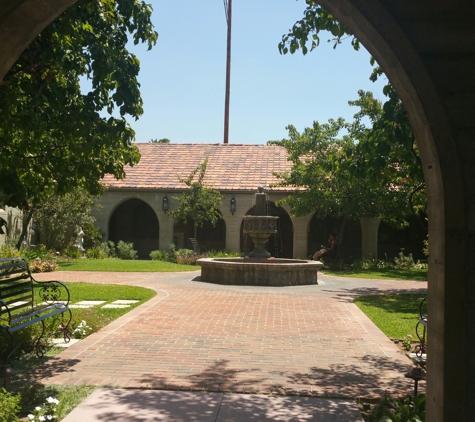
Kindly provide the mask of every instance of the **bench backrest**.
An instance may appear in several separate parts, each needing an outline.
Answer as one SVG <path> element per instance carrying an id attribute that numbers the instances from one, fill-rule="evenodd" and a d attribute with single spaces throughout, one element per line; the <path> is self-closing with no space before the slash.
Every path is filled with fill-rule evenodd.
<path id="1" fill-rule="evenodd" d="M 28 311 L 33 308 L 34 298 L 33 282 L 27 261 L 20 257 L 0 259 L 0 298 L 8 307 L 10 312 L 13 313 Z M 8 311 L 0 304 L 0 320 L 8 320 Z"/>

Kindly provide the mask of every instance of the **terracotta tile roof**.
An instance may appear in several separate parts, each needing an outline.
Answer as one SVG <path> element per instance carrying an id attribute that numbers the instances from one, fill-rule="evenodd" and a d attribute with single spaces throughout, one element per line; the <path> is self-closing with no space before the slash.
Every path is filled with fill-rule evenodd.
<path id="1" fill-rule="evenodd" d="M 266 187 L 277 182 L 277 178 L 271 172 L 282 172 L 291 168 L 291 163 L 287 161 L 287 151 L 282 147 L 271 145 L 217 144 L 174 144 L 136 143 L 142 157 L 139 163 L 135 167 L 126 167 L 126 178 L 119 181 L 108 175 L 104 179 L 105 184 L 113 188 L 168 189 L 182 189 L 186 186 L 179 181 L 177 175 L 185 178 L 200 164 L 209 156 L 205 180 L 206 185 L 221 191 L 255 191 L 261 183 Z M 271 190 L 289 192 L 294 189 L 283 187 L 276 187 Z"/>

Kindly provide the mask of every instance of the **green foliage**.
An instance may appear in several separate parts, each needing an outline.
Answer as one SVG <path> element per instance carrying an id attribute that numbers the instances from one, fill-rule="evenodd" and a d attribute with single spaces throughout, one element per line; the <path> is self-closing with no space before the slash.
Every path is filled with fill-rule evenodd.
<path id="1" fill-rule="evenodd" d="M 40 406 L 36 406 L 28 416 L 28 420 L 32 422 L 39 422 L 50 421 L 54 422 L 59 420 L 57 414 L 57 408 L 60 402 L 56 399 L 52 397 L 48 397 L 45 402 Z"/>
<path id="2" fill-rule="evenodd" d="M 410 351 L 412 349 L 413 343 L 413 339 L 414 339 L 413 335 L 409 334 L 408 334 L 404 336 L 402 340 L 402 345 L 406 351 Z"/>
<path id="3" fill-rule="evenodd" d="M 135 134 L 125 119 L 126 114 L 137 119 L 143 112 L 137 77 L 140 66 L 139 60 L 125 48 L 130 37 L 134 44 L 147 43 L 149 49 L 156 43 L 157 35 L 151 22 L 151 6 L 138 0 L 125 0 L 118 2 L 111 0 L 82 0 L 69 8 L 37 37 L 23 53 L 5 77 L 0 89 L 0 197 L 3 203 L 14 206 L 28 207 L 27 201 L 34 205 L 52 195 L 61 195 L 80 185 L 93 195 L 102 193 L 101 178 L 106 174 L 111 174 L 117 178 L 124 178 L 124 166 L 136 164 L 140 157 L 138 150 L 133 144 Z M 79 81 L 82 76 L 91 82 L 90 92 L 82 93 Z M 115 107 L 121 117 L 112 117 Z M 109 112 L 108 118 L 101 115 L 102 111 Z"/>
<path id="4" fill-rule="evenodd" d="M 35 208 L 35 214 L 34 214 L 39 232 L 44 243 L 48 249 L 54 247 L 63 251 L 66 247 L 73 245 L 75 242 L 79 231 L 83 225 L 91 225 L 95 220 L 91 214 L 91 210 L 94 205 L 93 197 L 88 192 L 81 188 L 74 188 L 72 191 L 61 196 L 57 195 L 49 197 Z"/>
<path id="5" fill-rule="evenodd" d="M 81 226 L 84 233 L 83 242 L 83 247 L 86 249 L 92 248 L 98 246 L 102 242 L 103 234 L 100 229 L 95 226 L 92 222 L 86 222 Z"/>
<path id="6" fill-rule="evenodd" d="M 20 248 L 20 255 L 26 259 L 29 263 L 33 260 L 37 258 L 44 260 L 56 260 L 55 250 L 49 249 L 44 245 L 37 245 L 37 246 L 26 248 Z"/>
<path id="7" fill-rule="evenodd" d="M 163 138 L 159 139 L 155 138 L 156 139 L 152 139 L 148 142 L 151 143 L 170 143 L 171 141 L 167 138 Z"/>
<path id="8" fill-rule="evenodd" d="M 63 254 L 68 257 L 73 259 L 77 259 L 82 257 L 83 253 L 80 249 L 73 245 L 67 247 L 63 250 Z"/>
<path id="9" fill-rule="evenodd" d="M 393 86 L 387 83 L 382 91 L 388 100 L 382 105 L 369 93 L 359 92 L 360 100 L 350 102 L 350 105 L 360 106 L 361 110 L 355 117 L 355 121 L 350 129 L 353 138 L 358 141 L 354 149 L 346 158 L 340 157 L 338 166 L 345 167 L 352 177 L 360 178 L 375 186 L 383 184 L 404 184 L 408 194 L 407 200 L 413 213 L 427 226 L 427 205 L 422 167 L 414 136 L 406 111 Z M 335 48 L 345 39 L 349 38 L 355 50 L 359 50 L 360 46 L 359 41 L 348 28 L 336 20 L 334 16 L 322 7 L 314 0 L 307 0 L 303 18 L 294 25 L 288 34 L 284 35 L 278 49 L 281 54 L 294 53 L 300 49 L 304 55 L 309 51 L 309 43 L 311 43 L 310 52 L 320 44 L 320 33 L 326 31 L 332 34 L 333 47 Z M 370 63 L 374 66 L 370 79 L 374 82 L 383 74 L 382 70 L 372 57 Z M 371 122 L 371 128 L 365 128 L 361 123 L 361 118 L 367 116 Z M 359 139 L 355 132 L 363 135 L 363 139 Z"/>
<path id="10" fill-rule="evenodd" d="M 224 250 L 211 250 L 207 252 L 208 257 L 213 258 L 230 258 L 241 257 L 243 254 L 240 252 L 232 252 Z"/>
<path id="11" fill-rule="evenodd" d="M 133 243 L 129 242 L 119 241 L 116 246 L 117 254 L 118 258 L 126 260 L 133 260 L 137 258 L 138 253 L 137 251 L 133 249 Z"/>
<path id="12" fill-rule="evenodd" d="M 92 259 L 105 259 L 111 257 L 116 257 L 116 251 L 114 243 L 115 242 L 109 241 L 108 242 L 104 242 L 95 247 L 91 248 L 86 251 L 86 257 Z"/>
<path id="13" fill-rule="evenodd" d="M 21 396 L 20 394 L 14 394 L 7 391 L 2 387 L 0 390 L 0 422 L 14 422 L 19 421 L 19 415 L 21 408 L 20 406 Z"/>
<path id="14" fill-rule="evenodd" d="M 397 422 L 421 422 L 425 421 L 426 409 L 426 395 L 419 395 L 415 397 L 409 396 L 398 398 L 393 398 L 387 389 L 383 394 L 383 396 L 373 412 L 373 417 L 375 417 L 378 422 L 388 422 L 392 421 Z"/>
<path id="15" fill-rule="evenodd" d="M 397 257 L 394 258 L 396 268 L 401 269 L 409 269 L 414 267 L 415 265 L 412 254 L 410 254 L 407 256 L 404 255 L 404 249 L 402 249 L 399 253 Z"/>
<path id="16" fill-rule="evenodd" d="M 343 164 L 353 156 L 360 143 L 364 141 L 367 132 L 362 124 L 349 125 L 340 117 L 336 120 L 331 119 L 325 124 L 314 122 L 312 127 L 306 128 L 301 134 L 292 126 L 288 126 L 289 139 L 270 142 L 285 147 L 289 155 L 288 159 L 292 162 L 292 170 L 275 175 L 281 180 L 278 185 L 298 187 L 295 193 L 280 202 L 289 204 L 294 215 L 301 216 L 315 211 L 316 215 L 323 218 L 329 215 L 354 220 L 363 217 L 376 217 L 400 227 L 406 224 L 406 219 L 411 213 L 407 198 L 411 187 L 404 182 L 405 172 L 401 175 L 394 174 L 391 183 L 385 180 L 379 180 L 379 184 L 373 183 L 374 175 L 355 177 L 350 167 Z M 380 110 L 374 103 L 371 113 L 377 115 Z M 339 139 L 339 133 L 344 130 L 349 131 Z M 355 119 L 361 119 L 357 112 Z M 364 111 L 365 115 L 370 112 Z"/>
<path id="17" fill-rule="evenodd" d="M 165 261 L 169 261 L 170 259 L 169 253 L 166 251 L 158 250 L 154 250 L 156 251 L 152 251 L 149 256 L 152 260 Z"/>
<path id="18" fill-rule="evenodd" d="M 4 244 L 0 246 L 0 259 L 12 257 L 16 257 L 21 255 L 17 248 L 10 244 Z"/>
<path id="19" fill-rule="evenodd" d="M 178 197 L 173 197 L 179 204 L 177 209 L 171 212 L 172 217 L 178 222 L 182 222 L 186 223 L 192 221 L 195 229 L 194 237 L 197 238 L 197 227 L 202 228 L 207 221 L 214 227 L 219 219 L 223 218 L 219 210 L 223 198 L 220 192 L 206 187 L 204 183 L 204 179 L 208 160 L 207 158 L 205 161 L 194 169 L 186 179 L 178 176 L 179 180 L 187 186 L 186 190 Z"/>

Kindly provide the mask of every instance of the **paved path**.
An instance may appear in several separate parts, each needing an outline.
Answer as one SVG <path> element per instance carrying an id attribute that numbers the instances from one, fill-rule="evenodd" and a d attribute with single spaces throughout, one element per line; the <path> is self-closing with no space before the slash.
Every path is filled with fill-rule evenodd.
<path id="1" fill-rule="evenodd" d="M 169 273 L 135 273 L 59 272 L 54 277 L 68 282 L 81 281 L 135 285 L 151 288 L 157 292 L 157 296 L 118 319 L 100 331 L 72 346 L 38 369 L 37 375 L 43 383 L 73 385 L 84 384 L 109 387 L 208 392 L 250 393 L 340 398 L 375 397 L 387 388 L 403 393 L 412 391 L 412 384 L 404 375 L 411 363 L 404 355 L 351 301 L 358 295 L 392 292 L 425 292 L 427 282 L 348 279 L 319 275 L 319 285 L 291 287 L 258 287 L 214 285 L 199 281 L 199 272 Z M 36 279 L 51 279 L 51 274 L 37 274 Z"/>

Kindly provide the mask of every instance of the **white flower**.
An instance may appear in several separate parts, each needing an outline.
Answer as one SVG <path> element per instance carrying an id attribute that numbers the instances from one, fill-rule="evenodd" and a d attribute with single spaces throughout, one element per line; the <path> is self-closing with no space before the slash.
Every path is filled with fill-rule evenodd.
<path id="1" fill-rule="evenodd" d="M 28 414 L 28 418 L 31 420 L 32 420 L 36 417 L 34 415 L 30 414 Z"/>
<path id="2" fill-rule="evenodd" d="M 49 415 L 47 415 L 47 419 L 50 420 L 54 419 L 53 418 L 53 416 Z"/>
<path id="3" fill-rule="evenodd" d="M 42 409 L 40 408 L 42 407 L 38 406 L 34 408 L 36 409 L 35 410 L 39 411 Z"/>
<path id="4" fill-rule="evenodd" d="M 45 419 L 45 417 L 43 416 L 39 416 L 39 418 L 37 418 L 41 421 L 44 421 Z"/>

